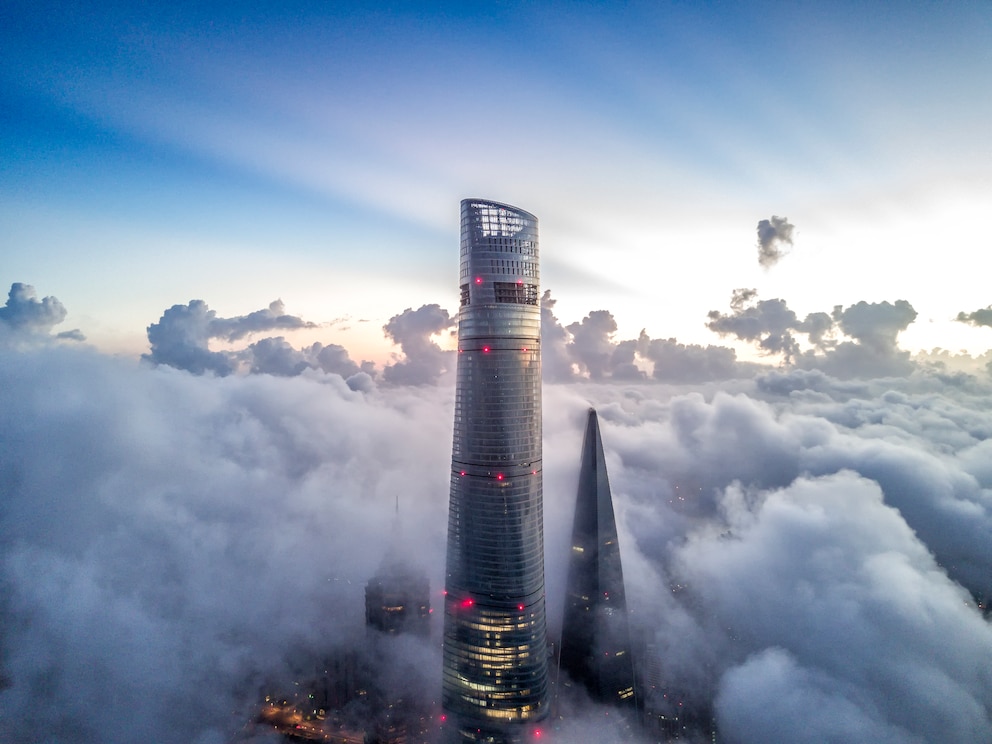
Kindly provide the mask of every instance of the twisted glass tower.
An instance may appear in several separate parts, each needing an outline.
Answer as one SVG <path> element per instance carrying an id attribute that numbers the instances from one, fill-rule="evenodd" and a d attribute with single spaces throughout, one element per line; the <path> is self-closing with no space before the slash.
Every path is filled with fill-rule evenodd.
<path id="1" fill-rule="evenodd" d="M 449 715 L 449 741 L 502 743 L 526 740 L 533 730 L 529 725 L 547 714 L 548 682 L 544 578 L 539 276 L 537 218 L 523 210 L 493 202 L 469 198 L 461 203 L 460 289 L 457 378 L 448 532 L 443 664 L 443 705 Z"/>

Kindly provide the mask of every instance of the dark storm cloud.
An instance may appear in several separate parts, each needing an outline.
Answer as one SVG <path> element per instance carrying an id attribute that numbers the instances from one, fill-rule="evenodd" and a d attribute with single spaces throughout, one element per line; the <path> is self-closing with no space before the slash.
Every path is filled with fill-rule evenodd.
<path id="1" fill-rule="evenodd" d="M 969 313 L 961 312 L 955 317 L 957 321 L 981 327 L 981 326 L 992 327 L 992 306 L 979 309 Z"/>
<path id="2" fill-rule="evenodd" d="M 394 384 L 417 385 L 434 384 L 441 374 L 452 367 L 454 353 L 443 350 L 431 338 L 454 327 L 457 321 L 437 304 L 423 305 L 416 310 L 408 308 L 400 314 L 393 316 L 382 329 L 387 337 L 400 346 L 404 357 L 385 367 L 383 377 L 385 381 Z"/>
<path id="3" fill-rule="evenodd" d="M 53 327 L 63 322 L 67 314 L 66 307 L 56 298 L 50 295 L 38 301 L 35 287 L 15 281 L 11 286 L 5 306 L 0 307 L 0 326 L 5 327 L 8 331 L 20 336 L 40 336 L 49 334 Z M 78 341 L 86 339 L 78 329 L 59 333 L 57 338 Z"/>
<path id="4" fill-rule="evenodd" d="M 759 265 L 769 268 L 777 263 L 785 254 L 783 249 L 784 245 L 792 246 L 794 226 L 784 217 L 772 216 L 770 220 L 764 219 L 759 221 L 756 228 L 758 240 L 757 244 Z"/>

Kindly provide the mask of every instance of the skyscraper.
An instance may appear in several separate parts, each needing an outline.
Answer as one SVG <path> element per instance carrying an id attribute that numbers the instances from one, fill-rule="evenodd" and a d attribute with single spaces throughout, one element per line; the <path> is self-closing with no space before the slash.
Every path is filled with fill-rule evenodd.
<path id="1" fill-rule="evenodd" d="M 566 671 L 573 682 L 583 685 L 593 700 L 622 707 L 635 706 L 633 664 L 621 559 L 610 486 L 596 411 L 590 408 L 583 445 L 575 512 L 560 655 L 561 668 Z"/>
<path id="2" fill-rule="evenodd" d="M 469 198 L 461 202 L 460 290 L 457 379 L 448 531 L 442 691 L 451 741 L 515 742 L 525 740 L 549 708 L 544 575 L 539 277 L 537 218 L 509 205 Z"/>

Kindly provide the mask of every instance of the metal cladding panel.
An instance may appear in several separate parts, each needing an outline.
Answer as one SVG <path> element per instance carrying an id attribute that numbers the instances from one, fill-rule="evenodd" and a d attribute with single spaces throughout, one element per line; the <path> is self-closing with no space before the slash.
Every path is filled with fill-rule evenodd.
<path id="1" fill-rule="evenodd" d="M 448 533 L 444 644 L 443 703 L 459 720 L 461 730 L 476 728 L 494 737 L 493 732 L 543 718 L 547 712 L 548 684 L 544 578 L 539 280 L 537 222 L 533 215 L 506 205 L 471 198 L 462 202 L 461 281 L 462 306 L 459 317 L 459 346 Z"/>

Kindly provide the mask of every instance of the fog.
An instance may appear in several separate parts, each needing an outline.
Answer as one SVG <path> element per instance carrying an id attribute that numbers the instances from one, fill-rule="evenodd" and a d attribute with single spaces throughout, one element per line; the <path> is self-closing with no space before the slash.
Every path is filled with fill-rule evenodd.
<path id="1" fill-rule="evenodd" d="M 155 358 L 156 349 L 176 348 L 161 320 L 145 361 L 114 358 L 54 334 L 61 305 L 46 297 L 47 307 L 19 325 L 0 315 L 0 490 L 0 739 L 16 742 L 230 742 L 245 734 L 263 685 L 291 677 L 294 663 L 362 637 L 364 587 L 392 543 L 398 494 L 403 548 L 429 575 L 436 608 L 441 603 L 454 385 L 451 359 L 430 339 L 451 329 L 450 315 L 435 304 L 397 314 L 384 331 L 400 345 L 389 373 L 352 361 L 341 347 L 297 349 L 258 334 L 306 322 L 275 308 L 201 330 L 192 346 L 213 355 L 208 336 L 241 341 L 255 360 L 264 346 L 298 356 L 296 365 L 264 365 L 228 350 L 222 368 L 183 360 L 221 360 L 196 353 Z M 992 630 L 975 603 L 992 595 L 992 386 L 987 375 L 954 373 L 932 362 L 911 360 L 896 341 L 912 310 L 908 303 L 866 303 L 830 313 L 833 344 L 810 343 L 804 320 L 785 329 L 800 346 L 790 364 L 744 365 L 715 346 L 691 348 L 673 339 L 617 339 L 607 310 L 568 324 L 557 322 L 549 293 L 545 306 L 544 436 L 548 603 L 552 633 L 559 625 L 583 419 L 589 405 L 597 406 L 614 494 L 632 621 L 649 640 L 664 678 L 682 693 L 713 702 L 722 740 L 736 742 L 986 742 L 992 739 Z M 594 724 L 604 741 L 625 741 L 617 726 L 589 712 L 589 720 L 567 722 L 559 740 L 583 742 Z M 436 645 L 411 643 L 403 652 L 425 669 L 436 661 Z M 724 317 L 736 317 L 761 301 L 747 295 Z M 854 361 L 843 376 L 832 374 L 839 353 Z M 18 303 L 44 302 L 19 287 Z"/>

